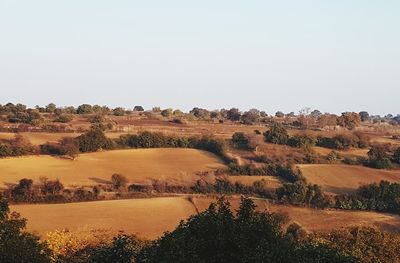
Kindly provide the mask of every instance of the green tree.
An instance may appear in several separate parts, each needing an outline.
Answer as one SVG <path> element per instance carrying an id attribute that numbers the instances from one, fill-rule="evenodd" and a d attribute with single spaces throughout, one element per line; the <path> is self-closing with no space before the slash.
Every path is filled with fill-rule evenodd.
<path id="1" fill-rule="evenodd" d="M 79 106 L 78 107 L 76 111 L 78 114 L 88 114 L 93 113 L 93 107 L 91 105 L 87 104 L 83 104 Z"/>
<path id="2" fill-rule="evenodd" d="M 259 122 L 260 118 L 260 111 L 256 109 L 251 109 L 248 111 L 244 112 L 244 113 L 241 118 L 241 119 L 244 124 L 251 125 Z"/>
<path id="3" fill-rule="evenodd" d="M 239 121 L 241 118 L 241 111 L 240 113 L 239 109 L 235 108 L 232 108 L 226 112 L 226 117 L 228 120 L 235 121 Z"/>
<path id="4" fill-rule="evenodd" d="M 251 145 L 250 144 L 250 138 L 243 133 L 241 132 L 235 132 L 232 137 L 232 143 L 235 148 L 242 149 L 252 149 Z"/>
<path id="5" fill-rule="evenodd" d="M 115 237 L 110 245 L 104 245 L 95 249 L 91 254 L 88 261 L 90 263 L 133 263 L 137 261 L 135 260 L 145 244 L 145 242 L 141 241 L 135 236 L 130 236 L 123 234 L 121 234 Z"/>
<path id="6" fill-rule="evenodd" d="M 124 108 L 118 107 L 114 109 L 113 110 L 113 114 L 116 116 L 124 116 L 126 112 Z"/>
<path id="7" fill-rule="evenodd" d="M 371 147 L 371 148 L 368 152 L 369 161 L 369 165 L 374 168 L 381 169 L 387 169 L 392 167 L 392 164 L 389 158 L 389 156 L 387 152 L 388 150 L 385 146 L 381 145 L 375 145 Z"/>
<path id="8" fill-rule="evenodd" d="M 233 213 L 229 202 L 222 198 L 216 203 L 211 204 L 207 210 L 191 217 L 186 222 L 182 222 L 174 231 L 166 233 L 153 244 L 142 251 L 138 258 L 138 262 L 174 262 L 178 263 L 182 262 L 216 263 L 241 262 L 245 263 L 256 262 L 286 263 L 325 262 L 329 263 L 338 262 L 355 262 L 352 258 L 324 245 L 315 245 L 307 243 L 297 243 L 287 236 L 282 230 L 282 226 L 285 222 L 283 215 L 265 212 L 256 212 L 254 202 L 244 197 L 235 216 Z"/>
<path id="9" fill-rule="evenodd" d="M 25 231 L 26 225 L 26 220 L 22 218 L 16 213 L 10 213 L 8 202 L 4 199 L 0 197 L 0 262 L 9 263 L 45 263 L 50 262 L 50 253 L 47 247 L 39 241 L 39 237 Z"/>
<path id="10" fill-rule="evenodd" d="M 93 127 L 92 129 L 78 137 L 77 138 L 80 152 L 94 152 L 102 148 L 107 148 L 111 147 L 110 145 L 110 141 L 105 135 L 103 131 L 99 128 Z"/>
<path id="11" fill-rule="evenodd" d="M 279 144 L 285 144 L 288 142 L 289 136 L 287 132 L 287 131 L 282 124 L 276 123 L 270 129 L 264 133 L 265 141 L 270 143 Z"/>

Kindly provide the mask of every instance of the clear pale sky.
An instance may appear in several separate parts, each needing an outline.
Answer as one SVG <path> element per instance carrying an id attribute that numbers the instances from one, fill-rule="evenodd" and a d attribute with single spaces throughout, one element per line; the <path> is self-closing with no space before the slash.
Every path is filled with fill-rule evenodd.
<path id="1" fill-rule="evenodd" d="M 60 106 L 86 103 L 130 107 L 136 105 L 180 108 L 184 110 L 197 106 L 211 109 L 236 106 L 242 109 L 257 108 L 272 113 L 278 110 L 297 111 L 305 106 L 331 112 L 367 110 L 375 114 L 400 113 L 400 0 L 281 0 L 277 1 L 259 0 L 244 1 L 224 0 L 181 1 L 175 0 L 110 1 L 94 0 L 0 0 L 0 103 L 20 102 L 33 106 L 53 102 Z"/>

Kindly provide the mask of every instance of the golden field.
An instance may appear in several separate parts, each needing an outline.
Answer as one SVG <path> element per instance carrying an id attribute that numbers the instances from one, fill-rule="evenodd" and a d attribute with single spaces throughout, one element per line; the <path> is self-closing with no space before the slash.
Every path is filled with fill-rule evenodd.
<path id="1" fill-rule="evenodd" d="M 181 184 L 182 183 L 193 182 L 194 179 L 198 179 L 197 172 L 211 171 L 215 169 L 224 167 L 223 163 L 213 154 L 203 151 L 192 149 L 164 149 L 139 149 L 119 150 L 82 154 L 74 160 L 47 156 L 32 156 L 13 158 L 0 159 L 0 185 L 4 186 L 11 183 L 15 183 L 24 178 L 29 178 L 37 181 L 41 177 L 47 177 L 50 179 L 58 179 L 66 186 L 85 185 L 93 185 L 101 183 L 108 183 L 112 174 L 117 173 L 124 175 L 130 183 L 145 183 L 149 180 L 167 180 L 171 183 Z"/>
<path id="2" fill-rule="evenodd" d="M 101 201 L 77 203 L 59 204 L 15 205 L 10 208 L 28 219 L 28 230 L 35 231 L 42 235 L 55 230 L 85 231 L 93 229 L 105 229 L 113 231 L 122 231 L 136 234 L 141 237 L 151 239 L 157 238 L 165 231 L 172 230 L 183 220 L 199 211 L 205 210 L 214 199 L 210 198 L 193 197 L 191 202 L 187 197 L 165 197 L 161 198 Z M 300 224 L 303 228 L 309 231 L 327 231 L 337 228 L 358 225 L 374 225 L 389 231 L 398 231 L 400 224 L 400 216 L 371 212 L 361 212 L 330 210 L 319 210 L 298 207 L 274 205 L 259 199 L 255 201 L 259 210 L 267 210 L 273 212 L 282 212 L 287 214 L 293 222 Z M 239 205 L 239 198 L 230 198 L 232 209 L 237 209 Z"/>
<path id="3" fill-rule="evenodd" d="M 382 180 L 400 183 L 400 170 L 379 170 L 361 166 L 357 166 L 338 164 L 312 164 L 310 165 L 298 165 L 298 166 L 309 183 L 320 185 L 325 192 L 335 194 L 351 193 L 359 187 L 363 185 L 374 183 L 378 183 Z"/>

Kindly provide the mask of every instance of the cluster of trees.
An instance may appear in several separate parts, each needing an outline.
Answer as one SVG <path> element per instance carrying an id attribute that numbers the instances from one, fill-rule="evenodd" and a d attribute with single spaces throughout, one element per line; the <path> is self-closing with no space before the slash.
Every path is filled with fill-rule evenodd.
<path id="1" fill-rule="evenodd" d="M 252 164 L 240 165 L 235 162 L 231 162 L 228 166 L 228 170 L 218 170 L 217 173 L 227 173 L 232 176 L 241 175 L 255 176 L 260 175 L 264 175 L 275 176 L 287 181 L 290 182 L 304 181 L 306 179 L 302 175 L 300 170 L 294 170 L 291 165 L 284 165 L 273 163 L 268 163 L 264 165 L 260 166 L 256 166 Z"/>
<path id="2" fill-rule="evenodd" d="M 276 190 L 277 199 L 282 202 L 297 205 L 305 206 L 317 208 L 327 208 L 333 206 L 331 198 L 323 193 L 321 187 L 315 184 L 308 184 L 303 181 L 298 181 L 293 183 L 286 183 L 281 187 Z"/>
<path id="3" fill-rule="evenodd" d="M 367 136 L 361 133 L 356 132 L 350 135 L 342 134 L 340 134 L 336 135 L 332 137 L 318 137 L 316 140 L 316 145 L 322 147 L 339 150 L 346 150 L 352 148 L 365 148 L 369 146 L 370 144 L 370 138 Z"/>
<path id="4" fill-rule="evenodd" d="M 63 184 L 58 179 L 54 180 L 50 180 L 45 177 L 41 177 L 39 183 L 35 183 L 30 179 L 24 178 L 20 180 L 18 184 L 9 186 L 10 187 L 2 192 L 3 196 L 14 202 L 31 203 L 60 203 L 82 201 L 90 201 L 99 199 L 100 187 L 96 186 L 89 190 L 82 187 L 71 189 L 65 189 Z"/>
<path id="5" fill-rule="evenodd" d="M 373 168 L 380 169 L 387 169 L 392 168 L 396 165 L 400 164 L 400 147 L 393 151 L 392 151 L 388 145 L 376 145 L 372 146 L 368 153 L 368 160 L 365 161 L 365 164 Z"/>
<path id="6" fill-rule="evenodd" d="M 306 133 L 301 133 L 291 136 L 290 137 L 285 127 L 281 124 L 275 123 L 269 130 L 264 133 L 265 141 L 271 143 L 292 146 L 290 147 L 305 148 L 316 145 L 318 146 L 327 148 L 340 150 L 344 150 L 348 149 L 352 147 L 359 148 L 367 148 L 370 144 L 370 138 L 362 133 L 356 132 L 352 134 L 339 134 L 332 137 L 324 137 L 320 136 L 316 137 Z"/>
<path id="7" fill-rule="evenodd" d="M 232 136 L 231 142 L 233 147 L 238 149 L 249 150 L 253 150 L 254 148 L 254 147 L 251 142 L 251 138 L 247 135 L 242 132 L 235 132 Z"/>
<path id="8" fill-rule="evenodd" d="M 400 183 L 391 183 L 386 181 L 382 181 L 378 184 L 376 183 L 368 185 L 362 186 L 358 189 L 356 194 L 352 195 L 340 195 L 336 197 L 336 202 L 335 207 L 341 209 L 364 210 L 375 210 L 381 212 L 388 212 L 400 214 Z"/>
<path id="9" fill-rule="evenodd" d="M 225 157 L 225 152 L 226 144 L 224 140 L 219 139 L 209 136 L 195 137 L 181 137 L 170 135 L 165 135 L 161 133 L 144 131 L 136 135 L 122 135 L 116 142 L 120 147 L 139 148 L 194 148 L 203 150 L 211 152 L 221 157 Z"/>
<path id="10" fill-rule="evenodd" d="M 12 156 L 20 156 L 25 155 L 34 154 L 38 152 L 39 151 L 20 135 L 18 134 L 12 139 L 7 141 L 7 140 L 0 141 L 0 158 L 2 158 Z"/>

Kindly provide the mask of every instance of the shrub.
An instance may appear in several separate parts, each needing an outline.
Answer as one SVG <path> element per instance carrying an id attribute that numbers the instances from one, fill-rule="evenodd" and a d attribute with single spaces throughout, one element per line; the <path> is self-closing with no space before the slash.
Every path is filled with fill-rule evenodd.
<path id="1" fill-rule="evenodd" d="M 79 150 L 82 152 L 94 152 L 98 150 L 103 148 L 108 149 L 113 148 L 113 142 L 105 136 L 104 132 L 100 129 L 98 128 L 92 128 L 92 129 L 78 137 L 77 138 L 79 146 Z"/>
<path id="2" fill-rule="evenodd" d="M 324 195 L 321 189 L 318 185 L 306 184 L 300 181 L 293 183 L 287 183 L 282 186 L 275 191 L 279 200 L 285 201 L 294 204 L 303 204 L 309 206 L 320 208 L 326 208 L 331 206 L 331 201 L 328 196 Z"/>
<path id="3" fill-rule="evenodd" d="M 232 137 L 232 141 L 233 147 L 240 149 L 244 149 L 248 150 L 253 148 L 251 146 L 250 143 L 250 138 L 243 133 L 241 132 L 235 132 Z"/>
<path id="4" fill-rule="evenodd" d="M 307 134 L 298 134 L 293 136 L 288 139 L 287 144 L 292 147 L 301 148 L 307 148 L 315 145 L 316 143 L 316 139 L 313 137 Z"/>
<path id="5" fill-rule="evenodd" d="M 270 143 L 279 144 L 287 144 L 287 142 L 289 138 L 289 136 L 286 130 L 282 124 L 275 123 L 270 129 L 264 133 L 265 141 Z"/>
<path id="6" fill-rule="evenodd" d="M 336 151 L 332 151 L 326 156 L 328 157 L 326 157 L 328 161 L 333 162 L 338 161 L 336 160 L 340 159 L 340 154 Z"/>
<path id="7" fill-rule="evenodd" d="M 67 115 L 63 114 L 59 116 L 55 119 L 54 118 L 54 122 L 67 123 L 71 122 L 73 118 L 71 115 Z"/>
<path id="8" fill-rule="evenodd" d="M 115 189 L 119 190 L 126 187 L 127 183 L 128 183 L 128 179 L 122 175 L 117 173 L 112 175 L 111 180 L 112 184 Z"/>
<path id="9" fill-rule="evenodd" d="M 392 167 L 392 164 L 389 158 L 389 156 L 387 152 L 388 151 L 387 147 L 386 147 L 382 145 L 375 145 L 369 150 L 368 155 L 369 159 L 368 162 L 369 166 L 378 169 L 387 169 Z"/>

